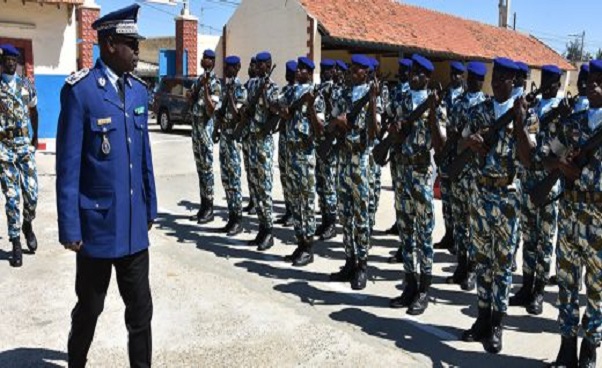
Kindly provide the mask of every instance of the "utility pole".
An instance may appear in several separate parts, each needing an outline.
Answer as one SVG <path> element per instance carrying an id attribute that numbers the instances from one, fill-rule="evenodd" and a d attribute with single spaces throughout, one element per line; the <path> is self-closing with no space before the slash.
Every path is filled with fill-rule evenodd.
<path id="1" fill-rule="evenodd" d="M 584 56 L 585 58 L 584 51 L 585 35 L 585 31 L 584 31 L 580 34 L 572 34 L 568 36 L 571 37 L 579 37 L 581 38 L 580 43 L 580 61 L 584 61 Z"/>

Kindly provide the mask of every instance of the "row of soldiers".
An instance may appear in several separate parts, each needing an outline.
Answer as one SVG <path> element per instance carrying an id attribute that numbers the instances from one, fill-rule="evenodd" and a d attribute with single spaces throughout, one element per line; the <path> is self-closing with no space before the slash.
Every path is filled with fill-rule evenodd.
<path id="1" fill-rule="evenodd" d="M 209 49 L 203 53 L 202 65 L 206 72 L 193 87 L 193 146 L 200 180 L 201 208 L 192 219 L 205 224 L 213 219 L 212 145 L 219 140 L 221 173 L 229 210 L 229 222 L 223 230 L 232 236 L 241 232 L 242 204 L 240 142 L 248 180 L 249 190 L 260 224 L 257 237 L 249 243 L 263 252 L 275 244 L 272 235 L 273 132 L 279 131 L 279 162 L 286 212 L 279 222 L 286 225 L 292 219 L 298 246 L 286 259 L 299 267 L 313 262 L 313 237 L 332 238 L 337 215 L 342 226 L 346 260 L 341 270 L 330 275 L 333 281 L 348 281 L 355 290 L 366 288 L 368 252 L 380 190 L 380 167 L 390 162 L 395 195 L 396 224 L 389 231 L 398 234 L 402 243 L 390 262 L 404 264 L 405 282 L 402 295 L 391 300 L 391 308 L 408 308 L 409 315 L 421 315 L 428 307 L 428 294 L 432 278 L 434 213 L 433 154 L 441 184 L 447 233 L 441 245 L 455 250 L 459 265 L 447 282 L 460 284 L 463 290 L 477 289 L 479 315 L 473 326 L 461 335 L 464 341 L 480 341 L 488 352 L 498 353 L 502 348 L 503 319 L 509 305 L 525 306 L 530 314 L 542 314 L 543 291 L 549 277 L 554 235 L 558 232 L 557 275 L 559 290 L 559 322 L 563 341 L 554 366 L 594 367 L 601 338 L 602 238 L 602 151 L 598 142 L 602 117 L 602 61 L 595 60 L 580 70 L 578 98 L 558 98 L 562 72 L 556 65 L 543 66 L 540 88 L 525 93 L 528 66 L 503 57 L 494 60 L 491 97 L 482 92 L 487 69 L 483 62 L 451 63 L 451 83 L 445 90 L 430 80 L 435 68 L 432 62 L 419 54 L 399 61 L 398 85 L 391 89 L 379 80 L 378 61 L 363 55 L 352 55 L 350 66 L 340 61 L 322 60 L 320 85 L 311 80 L 316 65 L 306 57 L 286 63 L 286 85 L 280 91 L 270 76 L 274 69 L 269 52 L 258 53 L 249 66 L 249 80 L 244 85 L 237 76 L 241 68 L 240 57 L 226 57 L 224 84 L 212 72 L 216 55 Z M 520 233 L 523 241 L 523 285 L 517 294 L 510 298 L 513 258 L 520 241 Z M 587 307 L 581 325 L 585 334 L 578 357 L 579 302 L 578 294 L 583 266 L 586 272 Z M 323 223 L 316 231 L 314 206 L 317 191 Z"/>

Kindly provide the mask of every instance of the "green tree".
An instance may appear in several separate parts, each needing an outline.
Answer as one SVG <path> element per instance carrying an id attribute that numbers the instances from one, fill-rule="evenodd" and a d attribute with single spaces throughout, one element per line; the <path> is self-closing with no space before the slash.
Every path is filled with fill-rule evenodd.
<path id="1" fill-rule="evenodd" d="M 595 55 L 595 59 L 602 59 L 602 48 L 599 48 L 596 53 Z"/>
<path id="2" fill-rule="evenodd" d="M 575 61 L 581 61 L 581 51 L 582 53 L 581 47 L 581 43 L 579 39 L 575 39 L 573 40 L 568 42 L 566 46 L 565 56 L 568 60 Z"/>

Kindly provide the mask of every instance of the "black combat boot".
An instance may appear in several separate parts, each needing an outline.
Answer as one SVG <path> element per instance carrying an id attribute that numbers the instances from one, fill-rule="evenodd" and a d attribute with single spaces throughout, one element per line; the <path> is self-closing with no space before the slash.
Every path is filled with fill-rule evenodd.
<path id="1" fill-rule="evenodd" d="M 418 281 L 416 277 L 416 273 L 405 273 L 405 286 L 401 296 L 395 298 L 390 301 L 390 308 L 400 308 L 409 307 L 412 303 L 418 293 Z"/>
<path id="2" fill-rule="evenodd" d="M 204 198 L 203 197 L 202 202 L 204 205 L 204 207 L 197 222 L 199 224 L 205 224 L 210 222 L 213 221 L 214 217 L 213 204 L 213 199 Z"/>
<path id="3" fill-rule="evenodd" d="M 501 351 L 503 346 L 502 341 L 503 328 L 502 323 L 504 313 L 494 311 L 492 312 L 491 325 L 490 336 L 483 343 L 485 350 L 490 353 L 496 354 Z"/>
<path id="4" fill-rule="evenodd" d="M 31 253 L 35 253 L 38 247 L 37 239 L 32 227 L 32 222 L 28 221 L 24 221 L 22 227 L 22 231 L 25 237 L 27 247 Z"/>
<path id="5" fill-rule="evenodd" d="M 450 230 L 446 230 L 445 236 L 441 239 L 442 240 L 434 245 L 434 249 L 444 249 L 448 250 L 452 249 L 454 245 L 454 241 L 452 231 Z"/>
<path id="6" fill-rule="evenodd" d="M 398 226 L 397 228 L 397 223 L 394 223 L 390 228 L 385 231 L 385 234 L 388 235 L 399 235 Z"/>
<path id="7" fill-rule="evenodd" d="M 300 267 L 305 266 L 311 263 L 313 263 L 314 259 L 313 250 L 313 240 L 310 238 L 302 240 L 299 246 L 300 250 L 296 257 L 292 261 L 293 266 Z"/>
<path id="8" fill-rule="evenodd" d="M 456 269 L 452 275 L 446 278 L 446 284 L 461 284 L 466 277 L 468 272 L 467 267 L 467 259 L 466 255 L 461 252 L 458 252 L 457 260 L 458 264 Z"/>
<path id="9" fill-rule="evenodd" d="M 421 315 L 427 309 L 428 305 L 428 291 L 430 287 L 432 280 L 432 275 L 421 274 L 420 279 L 419 292 L 412 302 L 407 311 L 407 314 L 412 315 Z"/>
<path id="10" fill-rule="evenodd" d="M 325 219 L 326 225 L 320 237 L 321 240 L 328 240 L 334 238 L 336 235 L 336 216 L 331 214 L 327 214 L 329 215 L 325 215 Z"/>
<path id="11" fill-rule="evenodd" d="M 555 361 L 547 366 L 550 368 L 575 368 L 579 367 L 578 357 L 577 342 L 577 336 L 561 336 L 561 344 Z"/>
<path id="12" fill-rule="evenodd" d="M 354 275 L 355 267 L 355 259 L 351 257 L 347 257 L 344 265 L 339 272 L 334 273 L 330 274 L 330 281 L 343 282 L 349 282 L 353 279 Z"/>
<path id="13" fill-rule="evenodd" d="M 529 305 L 533 299 L 533 295 L 534 275 L 532 274 L 525 274 L 523 277 L 523 284 L 520 290 L 513 296 L 509 298 L 509 306 L 521 306 L 525 307 Z"/>
<path id="14" fill-rule="evenodd" d="M 22 265 L 22 248 L 20 240 L 20 237 L 16 237 L 10 240 L 12 244 L 12 256 L 10 261 L 10 265 L 13 267 L 21 267 Z"/>
<path id="15" fill-rule="evenodd" d="M 198 222 L 204 210 L 204 203 L 201 201 L 199 210 L 198 210 L 196 214 L 190 216 L 189 219 L 191 221 Z"/>
<path id="16" fill-rule="evenodd" d="M 327 216 L 325 211 L 323 210 L 320 212 L 323 214 L 322 217 L 322 221 L 320 225 L 321 226 L 318 226 L 315 232 L 315 237 L 316 235 L 319 239 L 324 232 L 324 231 L 327 225 Z"/>
<path id="17" fill-rule="evenodd" d="M 292 213 L 287 209 L 284 215 L 283 215 L 278 219 L 275 221 L 273 222 L 276 224 L 283 225 L 287 223 L 292 217 Z"/>
<path id="18" fill-rule="evenodd" d="M 247 242 L 248 245 L 258 245 L 261 239 L 263 239 L 265 235 L 265 229 L 263 225 L 259 225 L 259 229 L 255 239 Z"/>
<path id="19" fill-rule="evenodd" d="M 231 212 L 229 215 L 229 219 L 227 224 L 226 225 L 221 231 L 227 233 L 228 236 L 234 236 L 242 232 L 243 230 L 240 217 L 236 214 Z"/>
<path id="20" fill-rule="evenodd" d="M 579 368 L 596 368 L 596 360 L 597 356 L 596 349 L 600 346 L 590 342 L 586 337 L 582 341 L 579 356 Z"/>
<path id="21" fill-rule="evenodd" d="M 255 203 L 253 198 L 251 197 L 247 205 L 243 210 L 243 211 L 248 213 L 251 214 L 255 214 Z"/>
<path id="22" fill-rule="evenodd" d="M 481 341 L 489 337 L 491 330 L 490 326 L 491 322 L 492 313 L 490 307 L 486 308 L 479 308 L 477 318 L 474 324 L 467 330 L 462 333 L 461 339 L 466 342 L 470 342 Z"/>
<path id="23" fill-rule="evenodd" d="M 272 233 L 272 228 L 266 228 L 264 231 L 263 237 L 259 239 L 257 244 L 258 246 L 257 250 L 260 251 L 264 251 L 269 249 L 274 245 L 274 241 Z"/>
<path id="24" fill-rule="evenodd" d="M 528 305 L 526 309 L 529 314 L 536 315 L 541 315 L 543 311 L 543 304 L 546 281 L 542 280 L 537 280 L 534 285 L 532 299 L 531 303 Z"/>
<path id="25" fill-rule="evenodd" d="M 399 247 L 394 256 L 389 257 L 387 261 L 392 264 L 403 263 L 403 251 L 402 247 Z"/>
<path id="26" fill-rule="evenodd" d="M 463 281 L 462 279 L 461 285 L 461 289 L 467 291 L 471 291 L 475 289 L 476 285 L 476 274 L 475 270 L 476 266 L 475 267 L 474 263 L 469 260 L 467 262 L 467 269 L 466 276 Z"/>
<path id="27" fill-rule="evenodd" d="M 367 267 L 367 260 L 359 260 L 356 266 L 351 283 L 351 288 L 354 290 L 362 290 L 366 288 L 367 280 L 368 276 Z"/>

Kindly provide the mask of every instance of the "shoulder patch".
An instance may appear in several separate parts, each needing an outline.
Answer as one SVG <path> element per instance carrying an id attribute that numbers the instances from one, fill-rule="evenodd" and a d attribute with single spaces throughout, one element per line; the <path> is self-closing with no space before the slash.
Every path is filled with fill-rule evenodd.
<path id="1" fill-rule="evenodd" d="M 134 74 L 129 74 L 132 78 L 136 80 L 146 87 L 147 87 L 147 83 L 142 79 L 136 75 Z"/>
<path id="2" fill-rule="evenodd" d="M 84 68 L 66 78 L 65 82 L 70 85 L 74 85 L 80 81 L 89 74 L 90 70 L 88 68 Z"/>

